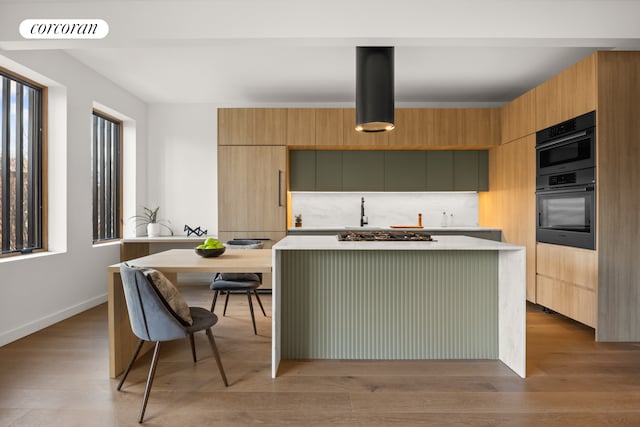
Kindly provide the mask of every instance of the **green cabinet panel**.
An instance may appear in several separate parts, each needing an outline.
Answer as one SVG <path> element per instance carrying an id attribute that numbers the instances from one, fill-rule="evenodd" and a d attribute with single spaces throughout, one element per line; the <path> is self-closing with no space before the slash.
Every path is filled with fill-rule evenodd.
<path id="1" fill-rule="evenodd" d="M 316 190 L 316 151 L 312 150 L 297 150 L 293 151 L 290 151 L 290 191 L 312 191 Z"/>
<path id="2" fill-rule="evenodd" d="M 368 151 L 354 150 L 291 150 L 290 155 L 290 191 L 488 191 L 488 152 L 481 150 L 372 150 Z"/>
<path id="3" fill-rule="evenodd" d="M 316 191 L 341 191 L 343 178 L 342 175 L 342 170 L 343 166 L 342 161 L 343 152 L 335 150 L 318 150 L 316 153 L 316 166 L 315 170 L 316 176 Z"/>
<path id="4" fill-rule="evenodd" d="M 479 171 L 478 162 L 478 151 L 455 151 L 453 156 L 454 176 L 454 191 L 476 191 L 478 187 L 478 175 Z"/>
<path id="5" fill-rule="evenodd" d="M 453 164 L 453 151 L 426 151 L 426 191 L 453 191 L 454 187 Z"/>
<path id="6" fill-rule="evenodd" d="M 384 191 L 384 181 L 385 177 L 384 170 L 384 151 L 343 151 L 343 161 L 342 176 L 343 180 L 342 187 L 342 191 Z"/>
<path id="7" fill-rule="evenodd" d="M 384 191 L 426 191 L 426 151 L 402 151 L 385 151 L 384 182 Z"/>
<path id="8" fill-rule="evenodd" d="M 478 184 L 477 191 L 489 191 L 489 182 L 488 159 L 488 151 L 484 150 L 482 151 L 478 151 Z"/>

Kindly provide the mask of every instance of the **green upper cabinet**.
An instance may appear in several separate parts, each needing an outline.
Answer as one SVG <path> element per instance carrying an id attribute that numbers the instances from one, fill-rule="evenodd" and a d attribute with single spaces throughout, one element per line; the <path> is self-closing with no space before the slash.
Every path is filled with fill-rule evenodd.
<path id="1" fill-rule="evenodd" d="M 489 181 L 488 158 L 488 150 L 482 150 L 478 152 L 478 184 L 477 191 L 489 191 Z"/>
<path id="2" fill-rule="evenodd" d="M 342 191 L 343 179 L 342 175 L 343 171 L 343 152 L 338 150 L 318 150 L 316 153 L 316 165 L 315 169 L 316 177 L 316 191 Z"/>
<path id="3" fill-rule="evenodd" d="M 486 151 L 454 151 L 454 191 L 488 191 L 488 157 Z"/>
<path id="4" fill-rule="evenodd" d="M 385 183 L 385 175 L 384 171 L 385 161 L 385 151 L 343 151 L 342 186 L 342 191 L 384 191 Z"/>
<path id="5" fill-rule="evenodd" d="M 488 152 L 480 150 L 316 150 L 291 150 L 290 155 L 290 191 L 484 191 L 488 191 Z"/>
<path id="6" fill-rule="evenodd" d="M 477 190 L 478 170 L 478 158 L 477 151 L 455 151 L 453 156 L 454 176 L 454 191 L 464 191 Z"/>
<path id="7" fill-rule="evenodd" d="M 445 150 L 439 151 L 426 151 L 426 191 L 453 191 L 454 185 L 453 151 Z"/>
<path id="8" fill-rule="evenodd" d="M 403 151 L 385 151 L 384 178 L 384 191 L 426 191 L 426 151 Z"/>
<path id="9" fill-rule="evenodd" d="M 316 191 L 316 150 L 294 150 L 290 152 L 290 191 Z"/>

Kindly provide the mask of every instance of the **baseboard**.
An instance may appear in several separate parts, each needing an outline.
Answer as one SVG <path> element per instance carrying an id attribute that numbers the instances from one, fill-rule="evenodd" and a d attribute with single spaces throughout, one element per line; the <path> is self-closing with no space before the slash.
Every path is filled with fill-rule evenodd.
<path id="1" fill-rule="evenodd" d="M 28 323 L 22 326 L 0 334 L 0 347 L 22 338 L 68 318 L 94 307 L 107 301 L 107 293 L 85 301 L 68 308 L 59 311 Z"/>

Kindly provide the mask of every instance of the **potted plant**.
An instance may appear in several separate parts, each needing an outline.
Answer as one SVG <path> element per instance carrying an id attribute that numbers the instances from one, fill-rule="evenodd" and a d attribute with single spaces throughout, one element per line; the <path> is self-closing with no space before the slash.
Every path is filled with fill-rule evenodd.
<path id="1" fill-rule="evenodd" d="M 147 230 L 147 235 L 150 237 L 156 237 L 160 236 L 161 227 L 165 227 L 169 231 L 172 236 L 174 231 L 164 222 L 168 223 L 168 221 L 158 220 L 158 215 L 159 207 L 152 209 L 143 206 L 143 213 L 132 217 L 130 217 L 136 221 L 136 228 L 142 226 L 146 226 Z"/>

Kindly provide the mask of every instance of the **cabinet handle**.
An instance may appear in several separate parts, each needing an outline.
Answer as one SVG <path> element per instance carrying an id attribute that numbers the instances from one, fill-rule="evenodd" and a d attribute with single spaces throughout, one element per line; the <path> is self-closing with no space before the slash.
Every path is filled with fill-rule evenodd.
<path id="1" fill-rule="evenodd" d="M 278 207 L 282 207 L 281 187 L 282 187 L 282 171 L 280 170 L 278 170 L 278 195 L 277 193 L 278 201 Z"/>

